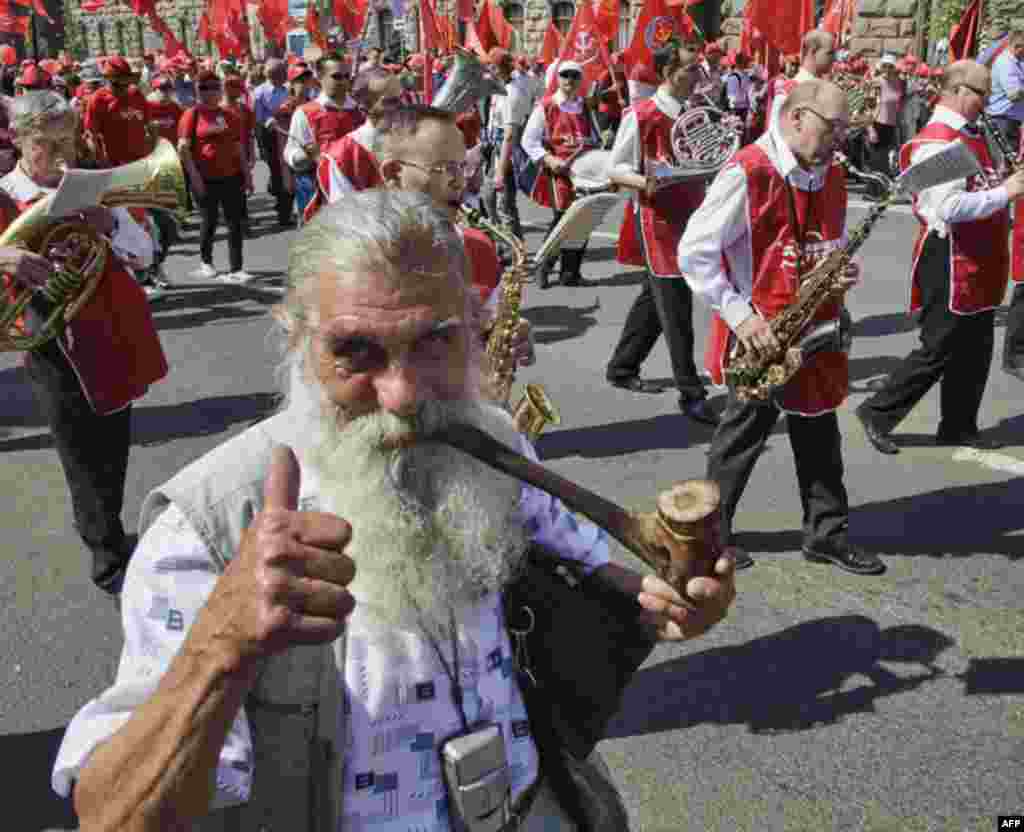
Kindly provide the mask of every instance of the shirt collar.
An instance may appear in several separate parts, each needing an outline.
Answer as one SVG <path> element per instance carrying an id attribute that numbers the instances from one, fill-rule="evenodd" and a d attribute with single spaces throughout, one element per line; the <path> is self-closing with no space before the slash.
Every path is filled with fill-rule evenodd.
<path id="1" fill-rule="evenodd" d="M 675 119 L 679 116 L 682 110 L 681 104 L 661 86 L 659 86 L 653 97 L 657 107 L 662 113 L 670 118 Z"/>

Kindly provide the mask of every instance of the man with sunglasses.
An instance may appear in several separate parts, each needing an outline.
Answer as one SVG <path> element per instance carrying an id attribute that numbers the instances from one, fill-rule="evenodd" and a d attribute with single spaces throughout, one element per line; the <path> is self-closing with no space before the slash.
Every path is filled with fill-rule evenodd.
<path id="1" fill-rule="evenodd" d="M 320 152 L 329 144 L 341 138 L 363 123 L 363 117 L 355 108 L 354 102 L 348 102 L 351 88 L 351 74 L 349 66 L 338 53 L 327 53 L 316 61 L 315 66 L 321 92 L 315 99 L 298 108 L 292 117 L 289 132 L 291 138 L 285 149 L 285 159 L 296 175 L 296 200 L 299 213 L 302 217 L 307 204 L 316 192 L 315 171 Z"/>
<path id="2" fill-rule="evenodd" d="M 706 404 L 706 392 L 693 358 L 694 338 L 692 315 L 692 293 L 679 271 L 677 249 L 685 224 L 705 196 L 705 179 L 697 178 L 659 189 L 656 176 L 646 173 L 649 162 L 669 162 L 673 159 L 671 129 L 701 81 L 703 75 L 696 51 L 676 44 L 671 48 L 654 53 L 654 68 L 663 80 L 653 97 L 637 102 L 627 111 L 609 158 L 608 173 L 610 181 L 637 193 L 627 206 L 624 222 L 634 224 L 635 234 L 622 236 L 640 243 L 633 251 L 620 247 L 619 262 L 647 267 L 647 279 L 632 306 L 607 369 L 607 378 L 612 385 L 637 392 L 662 392 L 662 386 L 640 378 L 640 368 L 663 333 L 668 347 L 681 410 L 694 420 L 716 426 L 718 417 Z"/>
<path id="3" fill-rule="evenodd" d="M 1003 302 L 1009 269 L 1009 203 L 1024 193 L 1024 169 L 999 184 L 985 138 L 976 125 L 990 91 L 989 69 L 971 60 L 960 60 L 945 69 L 940 99 L 928 124 L 900 152 L 901 169 L 923 160 L 953 141 L 961 141 L 976 155 L 983 174 L 927 189 L 915 197 L 915 214 L 921 224 L 914 252 L 910 311 L 919 313 L 921 346 L 909 354 L 888 378 L 883 388 L 856 409 L 871 445 L 884 454 L 897 454 L 900 450 L 889 434 L 937 382 L 941 382 L 940 415 L 935 444 L 990 449 L 998 444 L 979 432 L 978 417 L 993 354 L 995 309 Z"/>
<path id="4" fill-rule="evenodd" d="M 541 168 L 530 196 L 537 204 L 553 209 L 553 219 L 548 231 L 552 230 L 576 197 L 569 173 L 573 162 L 581 153 L 601 147 L 601 134 L 592 112 L 580 92 L 583 75 L 581 66 L 576 62 L 562 61 L 558 69 L 558 89 L 554 94 L 545 98 L 536 106 L 527 123 L 521 143 L 523 150 Z M 561 248 L 561 283 L 565 286 L 579 286 L 582 281 L 580 269 L 586 248 L 586 244 L 577 249 Z M 546 266 L 540 284 L 546 287 Z"/>
<path id="5" fill-rule="evenodd" d="M 844 170 L 833 161 L 834 148 L 842 141 L 849 119 L 846 95 L 838 86 L 821 80 L 798 83 L 788 95 L 775 122 L 761 138 L 740 150 L 714 180 L 703 203 L 690 219 L 679 246 L 679 268 L 693 290 L 714 312 L 705 363 L 716 384 L 724 384 L 723 369 L 735 341 L 753 353 L 779 348 L 770 321 L 798 301 L 801 279 L 819 262 L 841 246 L 845 235 L 847 196 Z M 810 357 L 787 385 L 768 401 L 742 401 L 731 391 L 708 453 L 708 478 L 718 483 L 721 491 L 721 541 L 732 548 L 738 568 L 750 566 L 754 561 L 731 541 L 735 512 L 756 462 L 780 414 L 784 412 L 795 463 L 804 517 L 803 557 L 812 562 L 829 562 L 855 574 L 878 574 L 886 568 L 879 558 L 848 541 L 849 512 L 836 410 L 844 403 L 848 388 L 847 353 L 837 345 Z M 849 266 L 836 293 L 821 306 L 811 322 L 815 325 L 841 322 L 844 292 L 857 282 L 858 268 Z"/>
<path id="6" fill-rule="evenodd" d="M 149 129 L 150 118 L 146 100 L 136 85 L 138 77 L 124 57 L 116 56 L 106 61 L 101 70 L 109 83 L 108 87 L 100 90 L 90 97 L 84 111 L 83 126 L 85 138 L 98 164 L 114 167 L 145 157 L 152 149 L 153 143 Z"/>

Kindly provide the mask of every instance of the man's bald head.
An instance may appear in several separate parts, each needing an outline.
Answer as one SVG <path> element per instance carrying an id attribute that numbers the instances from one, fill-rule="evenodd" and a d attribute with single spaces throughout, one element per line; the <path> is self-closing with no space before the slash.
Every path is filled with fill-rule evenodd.
<path id="1" fill-rule="evenodd" d="M 806 55 L 810 52 L 823 49 L 829 50 L 833 48 L 834 39 L 832 34 L 824 30 L 814 29 L 805 33 L 801 41 L 801 56 Z"/>
<path id="2" fill-rule="evenodd" d="M 828 73 L 834 59 L 834 38 L 832 34 L 824 30 L 814 29 L 804 35 L 801 42 L 801 68 L 818 77 L 822 77 Z"/>
<path id="3" fill-rule="evenodd" d="M 809 80 L 797 84 L 786 98 L 780 111 L 780 116 L 785 117 L 799 109 L 809 108 L 831 120 L 835 119 L 848 120 L 848 110 L 847 96 L 841 88 L 831 82 L 819 80 Z"/>
<path id="4" fill-rule="evenodd" d="M 946 67 L 943 73 L 941 88 L 944 94 L 956 91 L 959 86 L 964 85 L 974 86 L 980 89 L 988 89 L 990 84 L 990 74 L 987 68 L 975 61 L 968 59 L 963 59 L 955 62 Z"/>

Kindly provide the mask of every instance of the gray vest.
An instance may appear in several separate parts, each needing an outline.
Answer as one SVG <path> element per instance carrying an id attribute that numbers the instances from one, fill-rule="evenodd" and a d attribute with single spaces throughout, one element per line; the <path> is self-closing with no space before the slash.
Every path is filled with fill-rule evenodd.
<path id="1" fill-rule="evenodd" d="M 340 814 L 343 752 L 336 744 L 343 727 L 338 668 L 344 668 L 344 635 L 332 645 L 296 647 L 268 659 L 245 704 L 254 747 L 254 773 L 250 800 L 245 804 L 215 811 L 194 826 L 195 832 L 335 832 Z M 262 507 L 263 484 L 274 444 L 297 445 L 293 419 L 283 412 L 243 432 L 186 467 L 180 473 L 145 497 L 138 529 L 141 536 L 171 502 L 180 508 L 206 545 L 221 572 L 238 549 L 242 533 Z"/>

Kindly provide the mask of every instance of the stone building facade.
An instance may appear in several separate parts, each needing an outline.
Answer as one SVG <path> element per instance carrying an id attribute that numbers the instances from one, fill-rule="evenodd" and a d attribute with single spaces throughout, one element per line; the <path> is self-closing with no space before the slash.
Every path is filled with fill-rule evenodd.
<path id="1" fill-rule="evenodd" d="M 135 14 L 127 2 L 119 3 L 109 0 L 106 6 L 95 12 L 86 12 L 80 8 L 78 0 L 67 0 L 65 7 L 65 34 L 66 48 L 78 57 L 116 53 L 128 56 L 139 56 L 145 51 L 160 51 L 163 47 L 162 38 L 153 31 L 146 19 Z M 196 56 L 212 55 L 213 51 L 207 44 L 197 40 L 196 33 L 199 19 L 205 6 L 204 0 L 158 0 L 157 11 L 177 38 Z"/>

